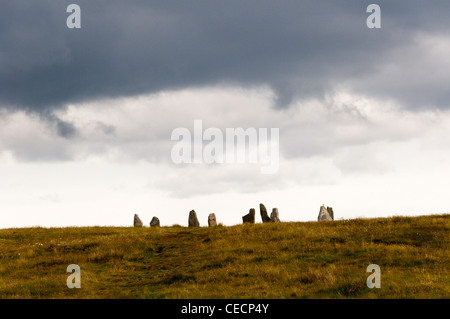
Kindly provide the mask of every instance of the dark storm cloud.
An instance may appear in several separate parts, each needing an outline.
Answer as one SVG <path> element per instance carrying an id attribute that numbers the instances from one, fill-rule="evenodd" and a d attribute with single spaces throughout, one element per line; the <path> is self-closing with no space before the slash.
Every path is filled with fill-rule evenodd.
<path id="1" fill-rule="evenodd" d="M 175 1 L 36 1 L 2 0 L 0 11 L 0 106 L 46 112 L 69 103 L 105 97 L 127 96 L 164 90 L 225 83 L 245 86 L 268 85 L 277 93 L 278 105 L 285 106 L 295 97 L 319 97 L 333 89 L 338 84 L 347 85 L 363 94 L 372 94 L 397 100 L 405 104 L 415 103 L 414 95 L 429 96 L 430 102 L 442 107 L 449 96 L 445 82 L 431 87 L 425 83 L 415 83 L 413 93 L 408 85 L 409 78 L 404 78 L 398 89 L 392 89 L 387 92 L 384 80 L 370 77 L 383 65 L 386 52 L 408 44 L 417 32 L 443 33 L 448 30 L 449 1 L 375 1 L 382 7 L 382 29 L 371 30 L 366 27 L 366 6 L 374 1 L 275 1 L 271 0 Z M 81 6 L 81 29 L 67 29 L 66 24 L 66 6 L 74 2 Z M 63 136 L 71 136 L 76 133 L 69 123 L 59 122 L 58 129 Z M 394 62 L 405 57 L 393 57 Z"/>

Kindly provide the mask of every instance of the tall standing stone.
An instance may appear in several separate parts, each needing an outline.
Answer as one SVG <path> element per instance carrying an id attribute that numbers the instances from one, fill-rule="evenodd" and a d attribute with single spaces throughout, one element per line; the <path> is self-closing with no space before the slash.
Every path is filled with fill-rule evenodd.
<path id="1" fill-rule="evenodd" d="M 266 207 L 261 203 L 260 206 L 260 210 L 261 218 L 263 223 L 271 222 L 271 220 L 268 215 Z"/>
<path id="2" fill-rule="evenodd" d="M 243 221 L 243 223 L 250 223 L 254 224 L 255 222 L 255 209 L 253 208 L 251 208 L 248 214 L 242 217 Z"/>
<path id="3" fill-rule="evenodd" d="M 329 214 L 332 220 L 334 220 L 334 215 L 333 208 L 331 207 L 327 207 L 328 214 Z"/>
<path id="4" fill-rule="evenodd" d="M 216 217 L 214 213 L 210 213 L 212 214 L 209 214 L 208 219 L 208 226 L 210 227 L 217 226 L 217 224 Z"/>
<path id="5" fill-rule="evenodd" d="M 328 211 L 323 204 L 320 208 L 318 219 L 318 221 L 331 221 L 333 220 Z"/>
<path id="6" fill-rule="evenodd" d="M 151 227 L 159 227 L 160 225 L 160 220 L 155 216 L 154 216 L 151 221 L 150 224 Z"/>
<path id="7" fill-rule="evenodd" d="M 277 208 L 273 208 L 271 213 L 270 218 L 272 222 L 280 222 L 278 210 Z"/>
<path id="8" fill-rule="evenodd" d="M 135 214 L 134 217 L 134 227 L 143 227 L 143 223 L 139 217 L 138 214 Z"/>
<path id="9" fill-rule="evenodd" d="M 189 214 L 188 225 L 190 227 L 198 227 L 200 226 L 199 223 L 196 212 L 193 210 L 191 210 Z"/>

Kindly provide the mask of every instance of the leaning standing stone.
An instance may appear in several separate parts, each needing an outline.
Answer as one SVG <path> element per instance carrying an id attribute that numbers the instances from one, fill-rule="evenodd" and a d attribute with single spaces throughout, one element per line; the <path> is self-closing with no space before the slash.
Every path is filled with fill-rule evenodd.
<path id="1" fill-rule="evenodd" d="M 330 215 L 328 211 L 323 204 L 320 208 L 318 219 L 318 221 L 331 221 L 333 220 Z"/>
<path id="2" fill-rule="evenodd" d="M 272 222 L 280 222 L 278 210 L 277 208 L 273 208 L 271 213 L 270 218 Z"/>
<path id="3" fill-rule="evenodd" d="M 138 215 L 139 214 L 135 214 L 134 217 L 134 227 L 142 227 L 143 225 L 142 221 L 141 220 Z"/>
<path id="4" fill-rule="evenodd" d="M 260 210 L 261 218 L 264 224 L 265 223 L 270 222 L 271 220 L 268 215 L 266 207 L 261 203 L 260 206 Z"/>
<path id="5" fill-rule="evenodd" d="M 253 208 L 251 208 L 248 214 L 242 217 L 243 221 L 243 223 L 250 223 L 254 224 L 255 222 L 255 209 Z"/>
<path id="6" fill-rule="evenodd" d="M 160 226 L 160 222 L 158 218 L 155 216 L 154 216 L 151 221 L 150 224 L 151 228 L 152 227 Z"/>
<path id="7" fill-rule="evenodd" d="M 334 213 L 332 207 L 327 207 L 328 214 L 329 214 L 332 220 L 334 220 Z"/>
<path id="8" fill-rule="evenodd" d="M 216 217 L 214 213 L 210 213 L 212 214 L 209 214 L 208 219 L 208 226 L 210 227 L 217 226 Z"/>
<path id="9" fill-rule="evenodd" d="M 191 210 L 189 214 L 188 225 L 190 227 L 200 227 L 199 222 L 197 218 L 196 212 L 193 210 Z"/>

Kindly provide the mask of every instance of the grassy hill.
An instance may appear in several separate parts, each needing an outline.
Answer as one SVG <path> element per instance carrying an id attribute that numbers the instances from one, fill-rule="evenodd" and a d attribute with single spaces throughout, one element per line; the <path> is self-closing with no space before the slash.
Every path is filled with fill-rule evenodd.
<path id="1" fill-rule="evenodd" d="M 190 228 L 178 226 L 156 228 L 96 227 L 0 229 L 0 298 L 450 298 L 449 249 L 450 214 L 415 217 L 402 217 L 346 220 L 330 222 L 301 222 Z M 68 289 L 66 283 L 69 274 L 65 271 L 69 264 L 78 264 L 81 269 L 81 289 Z M 368 289 L 366 267 L 375 263 L 381 267 L 381 288 Z"/>

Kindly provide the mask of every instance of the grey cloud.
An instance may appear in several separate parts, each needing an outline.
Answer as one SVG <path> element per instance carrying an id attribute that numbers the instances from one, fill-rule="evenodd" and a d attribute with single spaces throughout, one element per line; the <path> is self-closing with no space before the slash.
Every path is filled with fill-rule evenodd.
<path id="1" fill-rule="evenodd" d="M 72 123 L 66 122 L 61 120 L 57 120 L 56 123 L 56 129 L 59 136 L 67 138 L 71 138 L 75 136 L 77 133 L 77 131 L 75 127 Z"/>
<path id="2" fill-rule="evenodd" d="M 96 123 L 96 128 L 104 134 L 107 135 L 114 135 L 116 131 L 116 129 L 113 125 L 109 125 L 98 121 Z"/>
<path id="3" fill-rule="evenodd" d="M 82 11 L 82 28 L 75 30 L 66 28 L 66 7 L 72 1 L 21 1 L 3 0 L 0 15 L 0 104 L 6 107 L 45 112 L 71 103 L 106 97 L 128 96 L 164 90 L 227 83 L 244 86 L 269 85 L 277 94 L 277 104 L 284 107 L 297 97 L 322 96 L 340 84 L 344 84 L 363 94 L 371 94 L 397 100 L 406 105 L 417 100 L 409 94 L 412 88 L 420 95 L 429 98 L 429 104 L 445 108 L 449 95 L 447 90 L 421 81 L 410 84 L 407 77 L 397 90 L 387 90 L 382 78 L 376 76 L 386 52 L 410 44 L 416 32 L 440 33 L 448 30 L 449 1 L 434 1 L 425 3 L 418 1 L 376 1 L 382 8 L 382 29 L 370 30 L 365 26 L 366 8 L 372 1 L 255 1 L 249 0 L 231 1 L 77 1 Z M 62 123 L 61 134 L 73 134 L 69 126 Z M 404 58 L 397 55 L 391 63 Z"/>

